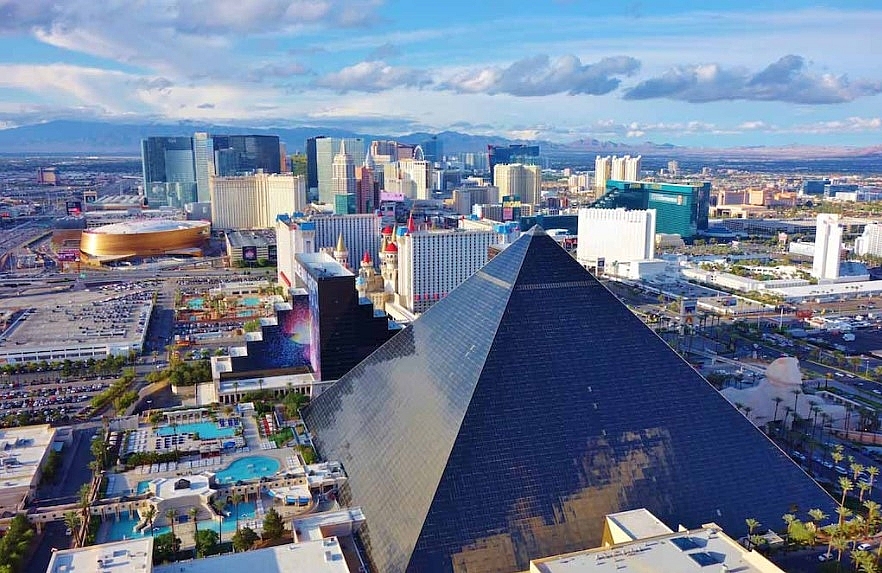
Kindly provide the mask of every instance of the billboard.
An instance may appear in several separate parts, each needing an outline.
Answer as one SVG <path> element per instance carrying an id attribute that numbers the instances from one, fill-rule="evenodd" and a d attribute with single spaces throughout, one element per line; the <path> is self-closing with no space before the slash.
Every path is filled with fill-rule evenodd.
<path id="1" fill-rule="evenodd" d="M 404 202 L 405 198 L 404 194 L 401 193 L 382 191 L 380 194 L 380 201 L 400 202 Z"/>
<path id="2" fill-rule="evenodd" d="M 66 201 L 66 212 L 68 216 L 79 216 L 82 212 L 82 201 Z"/>
<path id="3" fill-rule="evenodd" d="M 267 245 L 268 260 L 272 262 L 276 262 L 277 260 L 277 245 Z"/>
<path id="4" fill-rule="evenodd" d="M 244 261 L 253 262 L 257 260 L 257 248 L 254 246 L 243 246 L 242 249 L 242 258 Z"/>

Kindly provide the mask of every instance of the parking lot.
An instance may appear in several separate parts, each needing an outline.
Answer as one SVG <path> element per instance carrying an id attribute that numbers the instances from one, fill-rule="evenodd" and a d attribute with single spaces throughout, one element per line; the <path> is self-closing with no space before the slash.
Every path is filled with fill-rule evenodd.
<path id="1" fill-rule="evenodd" d="M 80 379 L 59 379 L 55 380 L 51 377 L 36 378 L 32 375 L 23 375 L 31 380 L 22 380 L 22 376 L 3 374 L 0 378 L 0 420 L 6 425 L 16 425 L 16 422 L 38 423 L 65 422 L 70 420 L 88 406 L 91 398 L 108 388 L 112 381 L 111 377 Z"/>

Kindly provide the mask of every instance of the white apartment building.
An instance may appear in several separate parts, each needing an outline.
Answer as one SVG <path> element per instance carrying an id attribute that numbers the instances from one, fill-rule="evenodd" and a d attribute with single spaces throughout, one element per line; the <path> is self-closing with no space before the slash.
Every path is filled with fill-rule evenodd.
<path id="1" fill-rule="evenodd" d="M 398 238 L 398 284 L 396 302 L 411 312 L 422 313 L 458 286 L 488 261 L 488 248 L 498 242 L 498 234 L 489 230 L 458 230 L 417 231 Z"/>
<path id="2" fill-rule="evenodd" d="M 578 235 L 577 260 L 585 267 L 597 267 L 600 262 L 607 269 L 618 263 L 625 263 L 655 259 L 655 235 L 656 213 L 655 209 L 643 210 L 628 210 L 620 209 L 578 209 Z"/>
<path id="3" fill-rule="evenodd" d="M 523 204 L 534 205 L 539 203 L 541 199 L 541 170 L 539 166 L 519 164 L 498 164 L 494 166 L 494 183 L 499 190 L 500 196 L 519 196 Z"/>
<path id="4" fill-rule="evenodd" d="M 306 204 L 306 180 L 304 176 L 295 176 L 288 174 L 268 174 L 259 172 L 252 175 L 225 177 L 213 177 L 211 187 L 211 207 L 212 227 L 219 229 L 230 229 L 234 230 L 272 228 L 277 214 L 302 211 Z"/>
<path id="5" fill-rule="evenodd" d="M 596 190 L 601 191 L 605 190 L 607 181 L 611 178 L 612 157 L 608 156 L 603 157 L 598 155 L 595 160 L 595 167 L 594 186 Z"/>
<path id="6" fill-rule="evenodd" d="M 292 286 L 294 282 L 294 255 L 301 253 L 314 253 L 323 250 L 333 251 L 337 244 L 338 237 L 342 234 L 347 252 L 348 268 L 357 272 L 365 250 L 375 257 L 380 248 L 380 218 L 373 214 L 357 214 L 353 215 L 317 215 L 305 217 L 295 217 L 287 215 L 280 215 L 275 222 L 278 261 L 277 268 L 279 284 Z"/>
<path id="7" fill-rule="evenodd" d="M 596 187 L 604 190 L 608 179 L 620 181 L 639 181 L 641 172 L 642 162 L 642 156 L 631 157 L 629 154 L 621 157 L 613 156 L 610 158 L 597 158 L 595 167 L 596 171 L 599 160 L 609 161 L 610 168 L 609 175 L 603 181 L 603 187 L 599 186 L 599 181 L 595 175 Z"/>
<path id="8" fill-rule="evenodd" d="M 400 181 L 400 185 L 399 192 L 404 193 L 408 197 L 418 200 L 426 200 L 431 198 L 432 169 L 432 164 L 427 161 L 423 160 L 405 158 L 398 161 L 398 174 Z"/>
<path id="9" fill-rule="evenodd" d="M 822 214 L 817 215 L 816 232 L 812 276 L 820 280 L 829 279 L 837 279 L 839 274 L 842 234 L 842 228 L 839 224 L 839 214 Z"/>
<path id="10" fill-rule="evenodd" d="M 863 255 L 882 256 L 882 224 L 873 222 L 869 223 L 865 226 L 863 234 L 855 240 L 855 253 L 859 255 Z"/>

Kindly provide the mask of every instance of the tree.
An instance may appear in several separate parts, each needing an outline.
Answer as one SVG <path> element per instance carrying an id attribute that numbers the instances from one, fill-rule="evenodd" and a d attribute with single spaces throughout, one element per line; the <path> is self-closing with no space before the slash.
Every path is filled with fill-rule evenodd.
<path id="1" fill-rule="evenodd" d="M 195 544 L 197 557 L 203 557 L 213 552 L 218 545 L 219 539 L 217 532 L 211 529 L 204 529 L 195 533 Z"/>
<path id="2" fill-rule="evenodd" d="M 74 546 L 75 546 L 78 531 L 82 522 L 81 518 L 78 512 L 74 511 L 68 511 L 64 513 L 63 520 L 65 525 L 70 532 L 69 536 L 72 538 Z"/>
<path id="3" fill-rule="evenodd" d="M 194 537 L 198 536 L 199 532 L 198 527 L 198 523 L 197 519 L 199 511 L 198 507 L 194 506 L 188 509 L 187 512 L 188 517 L 192 520 L 194 527 Z"/>
<path id="4" fill-rule="evenodd" d="M 150 529 L 152 535 L 153 529 L 153 525 L 157 512 L 156 507 L 150 504 L 148 504 L 144 510 L 142 515 L 147 524 Z"/>
<path id="5" fill-rule="evenodd" d="M 244 527 L 235 533 L 232 538 L 233 547 L 235 551 L 246 551 L 252 548 L 254 544 L 259 540 L 259 537 L 255 531 L 248 527 Z"/>
<path id="6" fill-rule="evenodd" d="M 175 523 L 177 516 L 177 509 L 173 507 L 166 509 L 164 513 L 164 517 L 168 520 L 171 528 L 171 533 L 173 537 L 175 534 Z"/>
<path id="7" fill-rule="evenodd" d="M 231 501 L 235 508 L 236 520 L 236 531 L 239 532 L 239 506 L 243 500 L 243 496 L 239 493 L 234 493 L 232 496 Z"/>
<path id="8" fill-rule="evenodd" d="M 91 488 L 90 484 L 83 484 L 78 491 L 79 501 L 79 505 L 81 510 L 84 515 L 88 512 L 91 500 Z"/>
<path id="9" fill-rule="evenodd" d="M 19 570 L 25 555 L 26 555 L 34 534 L 33 528 L 27 519 L 23 514 L 18 514 L 11 520 L 8 528 L 4 536 L 0 540 L 0 569 L 14 573 Z"/>
<path id="10" fill-rule="evenodd" d="M 263 523 L 263 538 L 267 540 L 273 540 L 280 539 L 284 534 L 284 524 L 279 514 L 274 508 L 270 508 L 266 513 Z"/>
<path id="11" fill-rule="evenodd" d="M 161 563 L 167 561 L 172 561 L 177 553 L 180 549 L 181 541 L 179 538 L 175 537 L 173 533 L 165 533 L 155 537 L 153 547 L 153 557 L 154 563 Z"/>
<path id="12" fill-rule="evenodd" d="M 773 422 L 777 421 L 777 414 L 778 408 L 781 402 L 783 402 L 783 398 L 779 397 L 780 396 L 775 396 L 773 400 L 775 402 L 775 406 L 773 418 Z"/>

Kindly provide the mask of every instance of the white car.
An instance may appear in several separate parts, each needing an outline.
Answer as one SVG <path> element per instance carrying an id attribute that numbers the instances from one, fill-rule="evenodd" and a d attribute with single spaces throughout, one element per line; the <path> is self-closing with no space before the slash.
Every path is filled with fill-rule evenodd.
<path id="1" fill-rule="evenodd" d="M 872 544 L 864 542 L 864 543 L 859 544 L 856 549 L 862 551 L 868 551 L 874 548 Z"/>

